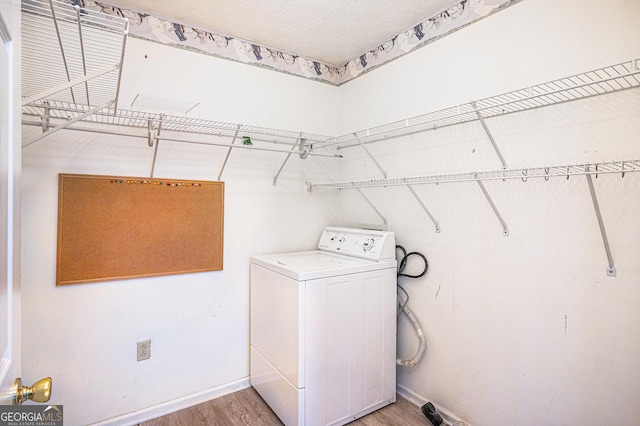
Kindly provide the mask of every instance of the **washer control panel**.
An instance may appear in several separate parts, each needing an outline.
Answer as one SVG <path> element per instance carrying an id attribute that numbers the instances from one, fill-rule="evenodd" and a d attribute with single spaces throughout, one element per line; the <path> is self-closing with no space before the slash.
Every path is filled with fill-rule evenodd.
<path id="1" fill-rule="evenodd" d="M 352 228 L 328 227 L 322 233 L 318 246 L 319 250 L 331 252 L 344 255 L 378 261 L 384 259 L 395 258 L 395 238 L 393 232 L 368 230 Z"/>

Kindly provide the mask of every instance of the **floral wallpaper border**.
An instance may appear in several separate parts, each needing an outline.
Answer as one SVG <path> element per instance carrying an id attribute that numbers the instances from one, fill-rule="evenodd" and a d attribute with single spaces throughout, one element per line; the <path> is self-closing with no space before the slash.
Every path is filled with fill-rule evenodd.
<path id="1" fill-rule="evenodd" d="M 151 15 L 130 10 L 91 0 L 62 0 L 66 3 L 112 15 L 128 18 L 130 22 L 129 34 L 134 37 L 187 49 L 221 58 L 258 66 L 338 86 L 410 52 L 483 18 L 523 0 L 461 0 L 445 10 L 434 15 L 423 22 L 399 34 L 341 66 L 330 65 L 308 58 L 258 45 L 248 41 L 225 35 L 194 28 L 157 18 Z"/>

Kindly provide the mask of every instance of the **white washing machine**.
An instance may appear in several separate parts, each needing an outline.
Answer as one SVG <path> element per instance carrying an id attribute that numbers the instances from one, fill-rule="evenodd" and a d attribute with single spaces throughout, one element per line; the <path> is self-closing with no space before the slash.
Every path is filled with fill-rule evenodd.
<path id="1" fill-rule="evenodd" d="M 251 352 L 250 356 L 251 384 L 286 425 L 342 425 L 396 401 L 396 266 L 394 233 L 388 232 L 329 227 L 321 235 L 317 250 L 312 251 L 256 256 L 251 259 Z"/>

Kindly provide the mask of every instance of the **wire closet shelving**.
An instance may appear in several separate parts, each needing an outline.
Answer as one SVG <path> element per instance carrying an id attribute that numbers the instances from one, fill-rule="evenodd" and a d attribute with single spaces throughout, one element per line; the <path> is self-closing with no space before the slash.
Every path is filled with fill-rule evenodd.
<path id="1" fill-rule="evenodd" d="M 307 189 L 356 189 L 386 224 L 386 220 L 360 188 L 396 186 L 407 186 L 435 226 L 436 232 L 441 232 L 438 222 L 414 190 L 413 185 L 477 181 L 503 227 L 503 235 L 508 237 L 508 228 L 483 184 L 484 180 L 544 178 L 583 175 L 587 180 L 608 257 L 607 275 L 615 276 L 615 270 L 591 177 L 598 174 L 640 172 L 640 160 L 632 159 L 613 161 L 509 169 L 485 119 L 640 87 L 640 60 L 636 59 L 479 100 L 336 137 L 294 131 L 215 121 L 183 116 L 122 109 L 118 108 L 118 98 L 129 23 L 127 19 L 89 10 L 56 0 L 22 0 L 22 105 L 23 125 L 42 126 L 42 133 L 23 143 L 24 148 L 62 129 L 145 138 L 155 149 L 151 176 L 155 165 L 158 142 L 162 140 L 227 147 L 228 151 L 218 177 L 220 179 L 232 149 L 252 149 L 284 153 L 286 157 L 273 180 L 274 185 L 291 155 L 298 154 L 302 158 L 312 155 L 339 158 L 332 150 L 347 152 L 347 148 L 362 147 L 381 172 L 383 178 L 341 182 L 319 183 L 307 182 Z M 367 148 L 367 144 L 479 120 L 503 167 L 498 170 L 418 176 L 389 177 Z M 249 144 L 235 144 L 237 137 L 249 137 L 255 141 L 284 144 L 284 148 Z M 209 135 L 228 139 L 232 142 L 205 141 L 198 135 Z"/>
<path id="2" fill-rule="evenodd" d="M 640 160 L 632 159 L 626 160 L 597 162 L 525 168 L 504 169 L 475 172 L 468 172 L 421 176 L 373 179 L 320 184 L 313 184 L 310 188 L 330 188 L 339 189 L 384 187 L 406 185 L 433 184 L 463 182 L 493 180 L 520 179 L 525 182 L 530 178 L 543 178 L 547 180 L 552 177 L 569 177 L 579 175 L 592 175 L 617 173 L 623 176 L 628 172 L 640 172 Z"/>
<path id="3" fill-rule="evenodd" d="M 128 20 L 115 16 L 110 16 L 54 0 L 22 0 L 22 84 L 23 106 L 45 101 L 59 101 L 85 105 L 104 105 L 116 109 L 122 69 L 122 65 L 129 24 Z"/>
<path id="4" fill-rule="evenodd" d="M 23 106 L 22 111 L 23 115 L 32 117 L 67 120 L 82 116 L 82 123 L 98 125 L 110 125 L 134 129 L 151 130 L 156 132 L 160 130 L 188 134 L 197 134 L 224 137 L 233 137 L 237 134 L 250 135 L 253 140 L 266 142 L 285 143 L 302 138 L 310 143 L 318 143 L 322 144 L 332 140 L 332 137 L 303 132 L 275 129 L 249 125 L 215 121 L 191 117 L 152 112 L 121 109 L 114 111 L 92 111 L 91 106 L 55 101 L 49 101 Z M 141 137 L 147 138 L 148 134 L 119 132 L 122 136 Z M 70 128 L 70 130 L 88 130 L 85 128 Z M 109 130 L 99 130 L 104 133 L 109 133 Z M 158 136 L 154 139 L 164 139 Z M 184 142 L 191 142 L 185 138 Z M 229 144 L 218 144 L 224 146 Z"/>
<path id="5" fill-rule="evenodd" d="M 322 155 L 339 158 L 339 155 L 317 154 L 309 151 L 314 144 L 321 145 L 333 139 L 329 136 L 207 120 L 183 116 L 122 109 L 118 108 L 118 95 L 129 23 L 127 19 L 89 10 L 54 0 L 22 0 L 23 61 L 22 110 L 23 117 L 37 117 L 38 121 L 23 120 L 23 124 L 42 126 L 43 133 L 22 144 L 24 148 L 61 129 L 89 131 L 127 136 L 148 138 L 150 147 L 155 141 L 163 139 L 189 143 L 203 143 L 199 141 L 182 138 L 160 137 L 160 131 L 187 134 L 197 134 L 233 138 L 248 135 L 255 141 L 278 143 L 299 147 L 303 155 Z M 280 149 L 234 145 L 233 148 L 254 149 L 289 153 L 288 148 Z M 143 132 L 126 132 L 107 129 L 103 124 L 143 130 Z M 210 145 L 229 146 L 233 144 L 211 142 Z"/>
<path id="6" fill-rule="evenodd" d="M 640 58 L 586 72 L 452 107 L 374 127 L 338 137 L 329 144 L 340 150 L 356 147 L 361 147 L 379 170 L 382 178 L 323 183 L 307 182 L 307 190 L 338 189 L 355 189 L 386 225 L 387 220 L 376 206 L 363 192 L 363 188 L 403 186 L 407 188 L 433 223 L 437 234 L 441 231 L 438 221 L 414 189 L 413 185 L 465 182 L 476 182 L 486 198 L 502 227 L 502 236 L 509 236 L 508 226 L 492 199 L 483 182 L 489 180 L 520 179 L 525 182 L 530 178 L 568 177 L 578 175 L 585 176 L 599 226 L 608 262 L 606 272 L 609 277 L 616 277 L 616 270 L 592 178 L 592 175 L 618 173 L 623 177 L 626 173 L 640 171 L 640 160 L 634 159 L 573 164 L 554 165 L 524 168 L 509 168 L 485 119 L 558 104 L 640 87 Z M 386 172 L 365 145 L 473 121 L 480 122 L 502 165 L 501 169 L 495 170 L 412 176 L 388 177 Z"/>
<path id="7" fill-rule="evenodd" d="M 373 127 L 338 137 L 331 143 L 337 145 L 341 149 L 390 139 L 440 128 L 533 109 L 615 92 L 640 86 L 640 58 L 582 73 L 471 102 Z"/>

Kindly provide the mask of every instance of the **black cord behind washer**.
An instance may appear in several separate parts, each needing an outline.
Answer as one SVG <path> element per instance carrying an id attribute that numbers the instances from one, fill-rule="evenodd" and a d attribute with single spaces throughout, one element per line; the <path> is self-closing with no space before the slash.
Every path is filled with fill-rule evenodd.
<path id="1" fill-rule="evenodd" d="M 425 275 L 428 269 L 428 262 L 425 256 L 421 253 L 415 251 L 407 253 L 403 246 L 399 245 L 396 245 L 396 250 L 401 250 L 403 254 L 398 266 L 398 270 L 397 277 L 404 276 L 410 278 L 419 278 Z M 420 274 L 416 275 L 412 275 L 403 273 L 404 270 L 407 264 L 408 257 L 415 255 L 421 257 L 424 262 L 424 269 Z"/>
<path id="2" fill-rule="evenodd" d="M 413 251 L 408 253 L 404 247 L 400 245 L 396 245 L 396 250 L 400 250 L 402 252 L 402 256 L 398 264 L 397 277 L 404 276 L 404 277 L 417 279 L 425 275 L 428 269 L 428 262 L 425 256 L 421 253 Z M 423 270 L 420 274 L 416 275 L 402 273 L 407 265 L 407 261 L 409 257 L 415 255 L 421 257 L 424 262 L 424 266 Z M 409 301 L 409 295 L 405 289 L 397 281 L 397 288 L 404 294 L 405 298 L 399 305 L 398 314 L 397 313 L 399 319 L 400 314 Z M 400 300 L 400 297 L 397 298 Z"/>

